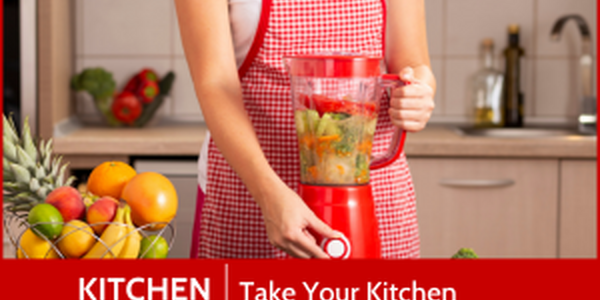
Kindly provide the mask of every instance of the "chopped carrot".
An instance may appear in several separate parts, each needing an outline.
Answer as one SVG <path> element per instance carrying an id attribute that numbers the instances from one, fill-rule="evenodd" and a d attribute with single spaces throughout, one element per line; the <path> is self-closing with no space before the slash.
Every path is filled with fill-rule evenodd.
<path id="1" fill-rule="evenodd" d="M 345 173 L 344 167 L 341 165 L 337 165 L 337 167 L 341 176 L 342 175 Z"/>
<path id="2" fill-rule="evenodd" d="M 320 137 L 318 139 L 319 142 L 324 142 L 333 141 L 339 139 L 339 135 L 335 134 L 336 135 L 332 135 Z"/>
<path id="3" fill-rule="evenodd" d="M 370 152 L 370 151 L 372 147 L 372 142 L 368 139 L 366 139 L 358 145 L 357 149 L 361 152 Z"/>
<path id="4" fill-rule="evenodd" d="M 317 178 L 317 170 L 316 166 L 312 166 L 308 168 L 308 171 L 314 180 L 315 179 Z"/>
<path id="5" fill-rule="evenodd" d="M 314 140 L 313 140 L 312 136 L 308 135 L 304 135 L 300 140 L 300 143 L 307 146 L 309 149 L 312 145 Z"/>

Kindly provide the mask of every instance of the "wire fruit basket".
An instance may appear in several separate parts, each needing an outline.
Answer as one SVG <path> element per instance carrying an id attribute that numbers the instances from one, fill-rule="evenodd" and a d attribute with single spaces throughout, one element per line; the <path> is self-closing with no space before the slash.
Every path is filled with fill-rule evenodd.
<path id="1" fill-rule="evenodd" d="M 3 210 L 3 222 L 4 230 L 15 250 L 15 258 L 31 259 L 29 255 L 22 245 L 21 241 L 25 233 L 29 230 L 33 232 L 37 232 L 36 236 L 43 240 L 49 246 L 43 255 L 34 258 L 48 259 L 52 258 L 67 259 L 76 257 L 70 257 L 61 251 L 60 242 L 70 236 L 81 232 L 92 237 L 95 244 L 100 243 L 103 247 L 104 252 L 100 255 L 100 259 L 109 258 L 118 258 L 119 254 L 115 249 L 133 235 L 139 234 L 142 239 L 156 236 L 157 238 L 151 239 L 150 244 L 142 250 L 139 251 L 138 257 L 144 257 L 157 246 L 161 237 L 168 243 L 168 252 L 171 250 L 176 236 L 176 230 L 174 221 L 168 222 L 156 222 L 150 223 L 137 227 L 125 223 L 115 222 L 101 222 L 90 224 L 86 223 L 86 227 L 80 227 L 69 223 L 61 222 L 40 222 L 32 224 L 27 223 L 26 213 L 19 213 Z M 112 225 L 121 226 L 127 229 L 123 235 L 110 242 L 101 239 L 101 235 L 96 234 L 93 230 L 85 230 L 87 227 L 104 226 Z M 38 230 L 40 225 L 61 225 L 72 229 L 67 234 L 62 234 L 55 239 L 50 239 L 44 235 Z M 153 232 L 148 229 L 161 227 L 162 228 Z M 17 256 L 21 253 L 22 257 Z"/>

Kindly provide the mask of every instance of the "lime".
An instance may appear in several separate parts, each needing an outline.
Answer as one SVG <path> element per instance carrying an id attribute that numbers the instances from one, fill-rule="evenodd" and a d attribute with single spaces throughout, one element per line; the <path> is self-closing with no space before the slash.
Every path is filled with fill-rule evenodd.
<path id="1" fill-rule="evenodd" d="M 140 249 L 140 258 L 153 259 L 157 259 L 166 258 L 169 250 L 169 246 L 166 240 L 162 236 L 151 235 L 142 239 Z"/>
<path id="2" fill-rule="evenodd" d="M 63 228 L 63 218 L 59 210 L 51 204 L 43 203 L 35 206 L 30 210 L 27 221 L 31 226 L 33 232 L 41 238 L 45 237 L 50 240 L 57 238 L 60 235 Z"/>

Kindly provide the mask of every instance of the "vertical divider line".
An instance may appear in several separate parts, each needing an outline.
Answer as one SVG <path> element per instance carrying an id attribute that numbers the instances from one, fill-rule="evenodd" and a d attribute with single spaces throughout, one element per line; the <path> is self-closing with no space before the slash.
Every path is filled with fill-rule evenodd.
<path id="1" fill-rule="evenodd" d="M 226 300 L 230 299 L 228 297 L 228 265 L 226 262 L 225 267 L 225 280 L 224 284 L 225 288 L 225 300 Z"/>

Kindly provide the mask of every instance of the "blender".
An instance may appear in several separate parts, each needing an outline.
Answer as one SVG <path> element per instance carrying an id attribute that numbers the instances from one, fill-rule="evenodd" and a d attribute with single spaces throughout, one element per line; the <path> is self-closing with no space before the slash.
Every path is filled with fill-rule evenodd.
<path id="1" fill-rule="evenodd" d="M 283 57 L 291 82 L 291 90 L 300 161 L 300 180 L 298 194 L 320 219 L 342 234 L 341 238 L 327 239 L 311 231 L 324 251 L 333 259 L 365 258 L 376 259 L 381 257 L 381 247 L 369 173 L 373 170 L 387 166 L 400 156 L 406 132 L 396 128 L 387 151 L 380 157 L 371 157 L 372 147 L 382 95 L 385 89 L 406 84 L 400 81 L 398 75 L 381 74 L 381 57 L 343 54 L 330 54 L 302 55 Z"/>

